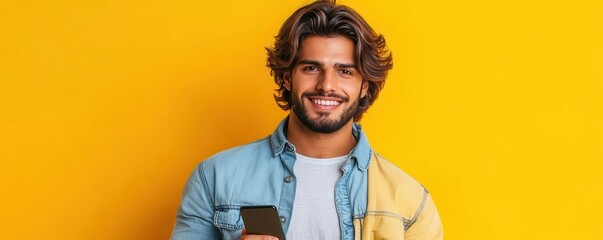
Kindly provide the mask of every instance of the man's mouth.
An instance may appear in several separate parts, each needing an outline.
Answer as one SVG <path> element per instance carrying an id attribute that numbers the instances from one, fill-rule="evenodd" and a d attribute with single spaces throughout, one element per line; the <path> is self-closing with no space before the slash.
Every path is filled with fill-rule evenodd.
<path id="1" fill-rule="evenodd" d="M 313 98 L 309 98 L 311 99 L 309 100 L 318 105 L 325 106 L 337 106 L 341 104 L 341 102 L 340 101 L 332 100 L 324 100 Z"/>

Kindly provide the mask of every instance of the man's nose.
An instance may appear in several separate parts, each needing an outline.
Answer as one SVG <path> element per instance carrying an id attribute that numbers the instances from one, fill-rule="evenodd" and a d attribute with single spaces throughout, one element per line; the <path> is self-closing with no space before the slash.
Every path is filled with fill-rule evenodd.
<path id="1" fill-rule="evenodd" d="M 318 90 L 322 90 L 324 92 L 334 92 L 336 88 L 337 78 L 337 76 L 336 71 L 332 70 L 328 70 L 323 72 L 323 73 L 320 77 L 317 87 Z"/>

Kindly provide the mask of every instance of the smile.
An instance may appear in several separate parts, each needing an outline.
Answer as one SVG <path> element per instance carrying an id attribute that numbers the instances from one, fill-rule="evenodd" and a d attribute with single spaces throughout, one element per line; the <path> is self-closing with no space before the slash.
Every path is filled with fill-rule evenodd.
<path id="1" fill-rule="evenodd" d="M 339 101 L 329 100 L 311 99 L 310 99 L 312 102 L 318 105 L 327 106 L 336 106 L 340 105 L 340 103 Z"/>

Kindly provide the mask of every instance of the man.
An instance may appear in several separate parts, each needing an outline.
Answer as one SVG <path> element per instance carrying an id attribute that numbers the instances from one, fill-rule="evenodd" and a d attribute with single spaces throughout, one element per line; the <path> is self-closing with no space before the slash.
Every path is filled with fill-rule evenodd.
<path id="1" fill-rule="evenodd" d="M 289 115 L 269 137 L 219 153 L 202 162 L 193 173 L 185 187 L 172 239 L 271 239 L 266 236 L 247 235 L 240 214 L 240 206 L 273 205 L 277 207 L 286 239 L 442 239 L 443 234 L 440 219 L 432 199 L 422 186 L 394 165 L 378 156 L 371 148 L 366 137 L 357 122 L 376 98 L 392 65 L 392 59 L 382 35 L 377 35 L 365 21 L 353 9 L 328 1 L 317 1 L 299 9 L 282 25 L 273 47 L 268 49 L 268 65 L 279 88 L 275 94 L 276 101 L 283 110 L 291 110 Z"/>

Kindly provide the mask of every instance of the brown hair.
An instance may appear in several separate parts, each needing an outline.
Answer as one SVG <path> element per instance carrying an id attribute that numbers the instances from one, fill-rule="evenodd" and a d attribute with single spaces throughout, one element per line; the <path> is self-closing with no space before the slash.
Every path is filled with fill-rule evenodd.
<path id="1" fill-rule="evenodd" d="M 307 36 L 345 36 L 354 42 L 355 46 L 354 61 L 363 79 L 368 82 L 368 90 L 366 95 L 359 100 L 359 106 L 357 111 L 354 115 L 354 121 L 359 121 L 362 115 L 377 98 L 380 91 L 384 85 L 387 74 L 393 65 L 391 52 L 387 49 L 385 39 L 381 34 L 377 34 L 359 14 L 349 7 L 342 5 L 336 5 L 335 1 L 320 0 L 299 8 L 285 21 L 275 39 L 274 48 L 266 48 L 268 57 L 267 66 L 271 69 L 270 73 L 278 87 L 275 91 L 274 97 L 278 105 L 284 110 L 289 110 L 291 106 L 291 92 L 285 88 L 284 74 L 292 71 L 298 60 L 299 51 L 301 47 L 301 43 Z"/>

